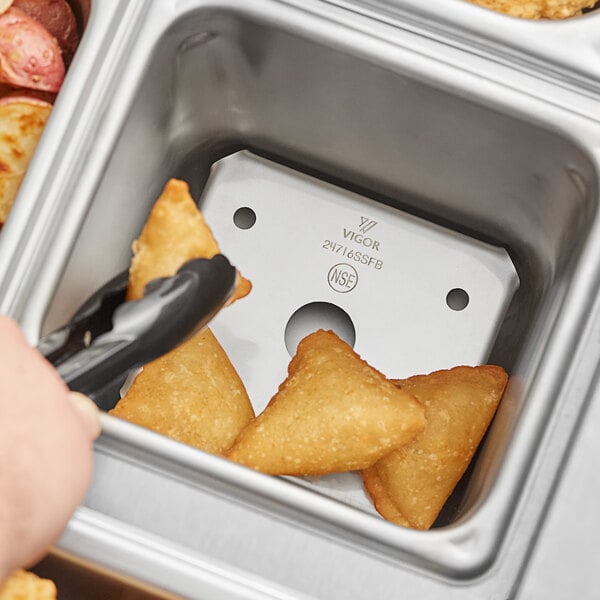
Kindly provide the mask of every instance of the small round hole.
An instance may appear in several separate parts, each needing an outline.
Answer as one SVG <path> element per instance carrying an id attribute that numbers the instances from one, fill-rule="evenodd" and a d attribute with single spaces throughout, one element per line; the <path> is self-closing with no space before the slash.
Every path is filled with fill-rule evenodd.
<path id="1" fill-rule="evenodd" d="M 241 207 L 234 212 L 233 218 L 234 224 L 239 228 L 245 230 L 249 229 L 253 227 L 256 221 L 256 214 L 251 208 L 247 207 Z"/>
<path id="2" fill-rule="evenodd" d="M 454 288 L 448 292 L 446 298 L 446 302 L 449 308 L 455 311 L 462 311 L 468 306 L 469 302 L 469 296 L 467 292 L 463 289 L 459 288 Z"/>
<path id="3" fill-rule="evenodd" d="M 344 310 L 333 304 L 325 302 L 314 302 L 302 306 L 292 314 L 286 326 L 284 337 L 286 347 L 290 356 L 294 356 L 300 341 L 308 335 L 320 329 L 331 330 L 352 347 L 354 346 L 356 336 L 354 326 L 350 317 Z"/>

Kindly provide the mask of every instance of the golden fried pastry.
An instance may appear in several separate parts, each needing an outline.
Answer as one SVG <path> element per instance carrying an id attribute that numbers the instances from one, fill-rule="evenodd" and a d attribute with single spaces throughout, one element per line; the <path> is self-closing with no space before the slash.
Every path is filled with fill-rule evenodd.
<path id="1" fill-rule="evenodd" d="M 172 178 L 167 184 L 152 210 L 139 238 L 133 244 L 134 255 L 131 262 L 127 295 L 128 300 L 140 299 L 143 295 L 144 286 L 151 280 L 155 278 L 171 276 L 186 262 L 195 258 L 211 258 L 220 252 L 218 245 L 201 213 L 190 195 L 187 183 Z M 236 288 L 231 302 L 248 294 L 252 284 L 238 273 Z"/>
<path id="2" fill-rule="evenodd" d="M 479 5 L 511 16 L 532 19 L 562 19 L 574 16 L 581 15 L 584 8 L 591 8 L 598 0 L 469 0 L 472 2 Z"/>
<path id="3" fill-rule="evenodd" d="M 384 518 L 400 525 L 420 529 L 428 529 L 433 523 L 442 507 L 463 474 L 492 419 L 507 383 L 507 374 L 502 368 L 490 365 L 477 367 L 458 367 L 393 382 L 401 389 L 417 397 L 424 404 L 427 423 L 426 430 L 410 444 L 384 457 L 370 468 L 362 471 L 363 482 L 377 509 Z"/>
<path id="4" fill-rule="evenodd" d="M 288 369 L 288 376 L 262 414 L 243 430 L 226 456 L 232 460 L 265 473 L 285 475 L 319 475 L 365 468 L 392 450 L 408 443 L 425 428 L 424 410 L 420 403 L 410 394 L 398 388 L 363 360 L 333 332 L 320 330 L 308 336 L 301 341 Z"/>
<path id="5" fill-rule="evenodd" d="M 210 330 L 206 328 L 172 351 L 145 366 L 127 393 L 110 412 L 114 415 L 158 432 L 179 441 L 216 454 L 224 452 L 255 415 L 243 384 L 223 349 Z M 217 243 L 189 193 L 186 182 L 171 179 L 152 210 L 140 237 L 133 245 L 134 253 L 129 274 L 128 299 L 139 299 L 143 294 L 144 286 L 154 278 L 173 275 L 186 261 L 195 258 L 210 258 L 219 252 Z M 238 280 L 234 298 L 241 298 L 251 290 L 251 283 L 238 274 Z"/>
<path id="6" fill-rule="evenodd" d="M 6 221 L 20 185 L 52 108 L 49 103 L 32 98 L 16 97 L 0 98 L 0 225 Z"/>
<path id="7" fill-rule="evenodd" d="M 22 570 L 16 570 L 4 583 L 0 583 L 0 600 L 56 600 L 57 596 L 57 592 L 55 584 L 50 579 L 42 579 L 33 573 Z"/>
<path id="8" fill-rule="evenodd" d="M 178 347 L 160 358 L 146 365 L 141 373 L 137 376 L 128 392 L 110 412 L 114 415 L 161 433 L 171 438 L 217 455 L 228 449 L 239 433 L 254 417 L 253 409 L 243 384 L 224 351 L 210 330 L 206 328 Z"/>

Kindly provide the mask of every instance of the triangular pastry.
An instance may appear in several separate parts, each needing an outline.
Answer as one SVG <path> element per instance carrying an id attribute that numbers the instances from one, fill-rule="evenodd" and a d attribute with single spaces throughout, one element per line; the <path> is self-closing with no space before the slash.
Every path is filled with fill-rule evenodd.
<path id="1" fill-rule="evenodd" d="M 209 329 L 205 328 L 175 349 L 145 366 L 125 395 L 110 412 L 114 415 L 158 432 L 176 440 L 215 454 L 221 454 L 231 445 L 238 434 L 255 415 L 244 386 L 222 347 Z M 188 185 L 182 181 L 171 179 L 155 204 L 139 238 L 134 244 L 129 278 L 128 299 L 139 299 L 143 294 L 144 286 L 154 278 L 172 275 L 187 261 L 193 258 L 210 258 L 220 251 L 217 243 L 189 193 Z M 238 274 L 238 281 L 234 299 L 243 297 L 251 290 L 251 283 Z"/>
<path id="2" fill-rule="evenodd" d="M 211 258 L 221 251 L 210 229 L 189 192 L 189 185 L 182 180 L 171 179 L 154 205 L 139 237 L 133 244 L 134 255 L 131 262 L 127 295 L 127 300 L 136 300 L 142 298 L 145 285 L 154 278 L 173 276 L 186 261 L 197 258 Z M 236 288 L 231 302 L 243 297 L 251 291 L 251 283 L 238 273 Z"/>
<path id="3" fill-rule="evenodd" d="M 226 456 L 232 460 L 265 473 L 284 475 L 319 475 L 365 468 L 393 450 L 410 442 L 425 426 L 423 407 L 412 395 L 398 388 L 363 360 L 333 332 L 320 330 L 308 336 L 301 341 L 288 369 L 288 376 L 263 412 L 244 429 Z"/>
<path id="4" fill-rule="evenodd" d="M 362 472 L 363 482 L 377 509 L 385 518 L 400 525 L 420 529 L 429 529 L 470 462 L 493 417 L 509 377 L 501 367 L 487 365 L 476 367 L 459 367 L 395 381 L 398 388 L 415 396 L 423 403 L 427 420 L 426 429 L 412 443 L 380 459 L 376 464 Z"/>
<path id="5" fill-rule="evenodd" d="M 206 328 L 167 354 L 146 365 L 141 373 L 137 375 L 130 389 L 110 413 L 114 415 L 148 428 L 174 439 L 211 453 L 221 454 L 232 444 L 238 434 L 254 417 L 253 409 L 243 384 L 224 351 L 210 330 Z"/>

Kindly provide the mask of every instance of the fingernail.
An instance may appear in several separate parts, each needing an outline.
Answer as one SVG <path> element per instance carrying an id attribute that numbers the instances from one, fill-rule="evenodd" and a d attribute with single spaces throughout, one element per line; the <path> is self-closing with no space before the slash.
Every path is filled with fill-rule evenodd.
<path id="1" fill-rule="evenodd" d="M 99 436 L 101 429 L 98 406 L 88 397 L 80 392 L 75 392 L 71 391 L 68 395 L 70 400 L 81 416 L 85 423 L 93 439 L 95 439 Z"/>

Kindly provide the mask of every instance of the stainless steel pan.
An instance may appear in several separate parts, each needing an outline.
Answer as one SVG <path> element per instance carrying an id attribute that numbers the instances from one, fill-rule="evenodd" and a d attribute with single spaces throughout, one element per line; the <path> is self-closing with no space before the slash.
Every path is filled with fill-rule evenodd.
<path id="1" fill-rule="evenodd" d="M 166 179 L 174 175 L 187 178 L 199 199 L 216 161 L 245 148 L 272 165 L 336 188 L 343 213 L 355 200 L 399 220 L 417 218 L 474 243 L 502 249 L 517 276 L 483 359 L 502 364 L 511 374 L 510 386 L 480 454 L 432 532 L 400 529 L 363 510 L 293 481 L 262 476 L 107 416 L 97 448 L 94 480 L 84 504 L 70 524 L 59 546 L 66 553 L 186 597 L 248 597 L 405 598 L 505 598 L 515 593 L 578 420 L 596 382 L 600 242 L 597 218 L 600 132 L 594 70 L 571 70 L 571 57 L 556 61 L 548 47 L 594 24 L 595 14 L 563 24 L 522 23 L 455 2 L 454 23 L 445 15 L 444 27 L 408 2 L 401 4 L 258 0 L 254 2 L 182 0 L 170 3 L 148 0 L 107 3 L 101 14 L 93 4 L 85 40 L 45 135 L 16 209 L 0 239 L 0 307 L 18 317 L 32 341 L 62 322 L 94 288 L 127 265 L 131 245 Z M 243 254 L 237 245 L 226 250 L 244 271 Z M 458 19 L 466 15 L 481 16 L 477 31 Z M 305 280 L 315 275 L 308 264 L 293 264 Z M 528 40 L 518 33 L 536 27 L 545 35 Z M 410 315 L 400 309 L 388 318 L 396 326 Z M 514 23 L 512 47 L 501 33 Z M 535 64 L 520 60 L 523 49 L 535 57 Z M 258 279 L 269 277 L 270 263 L 266 260 Z M 389 339 L 382 348 L 391 355 L 398 350 Z M 595 43 L 590 34 L 585 51 L 593 56 Z M 422 261 L 418 254 L 389 260 Z M 282 232 L 265 231 L 266 243 Z"/>

